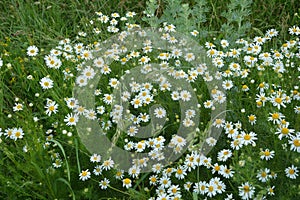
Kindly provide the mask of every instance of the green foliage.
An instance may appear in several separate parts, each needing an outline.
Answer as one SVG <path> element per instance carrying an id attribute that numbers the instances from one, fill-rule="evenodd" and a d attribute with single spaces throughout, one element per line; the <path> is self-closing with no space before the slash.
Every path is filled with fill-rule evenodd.
<path id="1" fill-rule="evenodd" d="M 252 0 L 231 0 L 230 4 L 228 6 L 228 10 L 221 13 L 221 17 L 222 16 L 226 18 L 226 23 L 222 24 L 221 29 L 221 33 L 224 33 L 223 38 L 227 38 L 230 42 L 233 42 L 240 38 L 244 38 L 251 27 L 251 23 L 249 21 L 245 21 L 247 17 L 251 14 L 251 8 Z"/>
<path id="2" fill-rule="evenodd" d="M 208 37 L 213 38 L 225 38 L 231 42 L 241 38 L 249 38 L 261 33 L 271 28 L 275 28 L 278 29 L 283 37 L 287 36 L 286 32 L 289 25 L 296 23 L 297 17 L 295 14 L 300 11 L 295 1 L 282 1 L 278 2 L 272 1 L 268 2 L 247 0 L 226 0 L 222 1 L 206 0 L 193 1 L 175 0 L 166 0 L 164 1 L 150 0 L 146 2 L 145 15 L 142 20 L 152 27 L 157 27 L 164 22 L 167 22 L 173 24 L 177 27 L 177 31 L 188 33 L 194 30 L 198 31 L 201 42 L 204 42 Z"/>
<path id="3" fill-rule="evenodd" d="M 147 17 L 144 17 L 143 20 L 149 23 L 149 25 L 153 27 L 158 27 L 159 23 L 167 22 L 175 25 L 178 31 L 184 33 L 188 33 L 194 30 L 198 30 L 201 39 L 205 39 L 208 35 L 212 35 L 216 37 L 228 38 L 229 42 L 234 41 L 241 37 L 244 37 L 249 30 L 251 26 L 250 22 L 245 20 L 251 13 L 251 7 L 252 1 L 242 0 L 244 1 L 233 0 L 228 4 L 226 10 L 222 11 L 221 16 L 225 18 L 225 22 L 223 19 L 223 24 L 221 25 L 220 30 L 216 30 L 211 27 L 206 27 L 212 23 L 208 24 L 208 12 L 213 11 L 217 18 L 216 9 L 214 3 L 208 4 L 207 0 L 202 0 L 190 3 L 184 3 L 183 1 L 173 0 L 167 0 L 162 4 L 158 4 L 156 0 L 151 0 L 146 3 L 146 11 L 145 13 Z M 217 32 L 220 35 L 216 35 Z"/>
<path id="4" fill-rule="evenodd" d="M 162 23 L 166 22 L 170 24 L 174 24 L 177 30 L 184 33 L 188 33 L 196 29 L 200 31 L 200 35 L 204 37 L 207 36 L 206 28 L 203 25 L 207 20 L 206 14 L 211 10 L 207 5 L 208 4 L 206 0 L 200 0 L 192 5 L 188 3 L 183 3 L 182 1 L 174 0 L 167 0 L 160 4 L 158 4 L 156 0 L 151 0 L 146 2 L 146 8 L 145 12 L 146 16 L 141 18 L 146 22 L 152 27 L 158 27 Z"/>

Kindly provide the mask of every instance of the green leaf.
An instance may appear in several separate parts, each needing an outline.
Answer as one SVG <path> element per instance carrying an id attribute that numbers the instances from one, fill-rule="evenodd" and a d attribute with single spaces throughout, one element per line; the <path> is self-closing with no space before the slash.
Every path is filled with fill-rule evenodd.
<path id="1" fill-rule="evenodd" d="M 194 191 L 193 194 L 193 200 L 198 200 L 198 196 Z"/>
<path id="2" fill-rule="evenodd" d="M 75 199 L 75 194 L 70 184 L 66 179 L 62 178 L 59 178 L 55 180 L 58 181 L 59 181 L 67 185 L 70 190 L 70 191 L 72 195 L 72 199 L 75 200 L 76 198 Z"/>

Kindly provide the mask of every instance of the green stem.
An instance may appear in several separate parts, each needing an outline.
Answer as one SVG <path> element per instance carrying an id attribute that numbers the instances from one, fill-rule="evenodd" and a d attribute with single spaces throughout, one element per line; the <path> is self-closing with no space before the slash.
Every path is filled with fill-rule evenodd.
<path id="1" fill-rule="evenodd" d="M 79 150 L 78 145 L 78 141 L 76 137 L 75 140 L 76 155 L 77 164 L 78 170 L 79 175 L 81 172 L 81 168 L 79 159 L 79 155 L 78 148 Z"/>
<path id="2" fill-rule="evenodd" d="M 130 194 L 126 192 L 120 190 L 109 185 L 108 187 L 111 189 L 126 195 L 130 196 Z"/>

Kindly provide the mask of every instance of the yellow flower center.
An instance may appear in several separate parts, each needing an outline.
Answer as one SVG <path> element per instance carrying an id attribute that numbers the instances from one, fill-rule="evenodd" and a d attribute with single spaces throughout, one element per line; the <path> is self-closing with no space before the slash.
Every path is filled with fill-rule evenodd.
<path id="1" fill-rule="evenodd" d="M 293 95 L 297 95 L 298 93 L 297 89 L 296 91 L 295 89 L 293 92 Z"/>
<path id="2" fill-rule="evenodd" d="M 273 119 L 279 119 L 279 113 L 273 113 L 272 116 Z"/>
<path id="3" fill-rule="evenodd" d="M 260 101 L 258 101 L 257 104 L 257 106 L 260 106 L 258 107 L 262 106 L 262 102 Z"/>
<path id="4" fill-rule="evenodd" d="M 215 123 L 216 121 L 216 124 L 222 124 L 222 120 L 220 119 L 216 119 Z"/>
<path id="5" fill-rule="evenodd" d="M 151 177 L 151 182 L 156 182 L 157 179 L 155 177 Z"/>
<path id="6" fill-rule="evenodd" d="M 234 140 L 234 144 L 233 142 L 234 146 L 238 146 L 239 144 L 239 140 Z"/>
<path id="7" fill-rule="evenodd" d="M 172 168 L 167 168 L 166 171 L 167 173 L 171 173 L 172 172 Z"/>
<path id="8" fill-rule="evenodd" d="M 106 98 L 107 100 L 111 100 L 111 96 L 107 96 Z"/>
<path id="9" fill-rule="evenodd" d="M 254 115 L 250 115 L 249 118 L 250 121 L 255 121 L 255 116 Z"/>
<path id="10" fill-rule="evenodd" d="M 269 188 L 269 192 L 272 193 L 275 191 L 271 188 Z"/>
<path id="11" fill-rule="evenodd" d="M 201 187 L 202 192 L 204 189 L 205 191 L 205 186 L 203 184 Z"/>
<path id="12" fill-rule="evenodd" d="M 182 174 L 183 173 L 182 169 L 178 169 L 177 172 L 177 174 Z"/>
<path id="13" fill-rule="evenodd" d="M 251 138 L 252 137 L 248 134 L 247 133 L 244 137 L 245 140 L 250 140 Z"/>
<path id="14" fill-rule="evenodd" d="M 245 193 L 248 193 L 250 191 L 250 187 L 247 185 L 246 184 L 243 188 Z"/>
<path id="15" fill-rule="evenodd" d="M 266 156 L 270 156 L 271 153 L 269 151 L 265 151 L 264 154 Z"/>
<path id="16" fill-rule="evenodd" d="M 220 169 L 220 165 L 219 167 L 218 165 L 214 167 L 215 171 L 219 171 Z"/>
<path id="17" fill-rule="evenodd" d="M 248 87 L 247 85 L 243 85 L 242 87 L 244 90 L 249 88 Z"/>
<path id="18" fill-rule="evenodd" d="M 293 175 L 295 172 L 293 169 L 289 169 L 289 174 Z"/>
<path id="19" fill-rule="evenodd" d="M 140 104 L 140 100 L 138 99 L 137 98 L 134 102 L 134 104 L 139 105 Z"/>
<path id="20" fill-rule="evenodd" d="M 282 99 L 280 97 L 276 97 L 278 98 L 275 98 L 275 102 L 279 104 L 280 104 L 282 103 Z"/>
<path id="21" fill-rule="evenodd" d="M 283 119 L 282 121 L 281 119 L 281 124 L 285 125 L 287 122 Z"/>
<path id="22" fill-rule="evenodd" d="M 295 139 L 293 142 L 294 146 L 299 147 L 300 147 L 300 140 L 299 139 Z"/>
<path id="23" fill-rule="evenodd" d="M 82 173 L 82 177 L 83 175 L 84 177 L 87 176 L 88 172 L 87 174 L 87 171 L 83 171 Z"/>
<path id="24" fill-rule="evenodd" d="M 131 183 L 131 180 L 129 178 L 125 178 L 127 179 L 124 179 L 124 183 L 127 185 Z"/>
<path id="25" fill-rule="evenodd" d="M 285 127 L 283 129 L 282 127 L 281 133 L 285 135 L 289 133 L 289 129 Z"/>
<path id="26" fill-rule="evenodd" d="M 183 139 L 179 137 L 180 138 L 177 138 L 178 143 L 182 143 L 183 141 Z"/>
<path id="27" fill-rule="evenodd" d="M 266 172 L 262 172 L 261 175 L 264 179 L 267 175 L 267 173 Z"/>
<path id="28" fill-rule="evenodd" d="M 234 129 L 230 129 L 228 133 L 231 135 L 235 133 L 235 130 Z"/>
<path id="29" fill-rule="evenodd" d="M 21 136 L 21 134 L 18 130 L 15 134 L 15 135 L 17 138 Z"/>
<path id="30" fill-rule="evenodd" d="M 55 109 L 55 107 L 54 106 L 50 106 L 49 109 L 50 111 L 54 111 Z"/>

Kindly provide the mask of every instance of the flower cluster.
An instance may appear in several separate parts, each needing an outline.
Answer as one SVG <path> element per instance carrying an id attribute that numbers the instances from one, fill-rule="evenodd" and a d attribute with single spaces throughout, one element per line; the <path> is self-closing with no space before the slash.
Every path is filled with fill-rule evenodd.
<path id="1" fill-rule="evenodd" d="M 35 96 L 37 102 L 29 105 L 35 123 L 44 123 L 45 134 L 44 147 L 51 155 L 52 169 L 64 168 L 62 156 L 54 149 L 61 146 L 50 142 L 57 138 L 67 141 L 72 146 L 74 141 L 68 139 L 77 137 L 75 129 L 82 119 L 99 124 L 98 134 L 109 138 L 113 144 L 131 155 L 143 155 L 132 159 L 127 171 L 123 169 L 114 158 L 94 151 L 79 173 L 79 180 L 89 182 L 95 181 L 100 190 L 112 189 L 126 193 L 132 188 L 146 192 L 147 199 L 190 199 L 195 198 L 228 199 L 263 199 L 276 194 L 279 182 L 299 180 L 299 172 L 300 134 L 299 125 L 300 104 L 299 73 L 300 44 L 299 40 L 300 30 L 298 26 L 290 27 L 289 32 L 292 39 L 281 44 L 274 43 L 271 50 L 267 48 L 271 41 L 275 41 L 278 33 L 275 29 L 268 30 L 265 35 L 258 36 L 248 40 L 240 39 L 233 44 L 224 39 L 204 43 L 205 48 L 196 51 L 194 46 L 178 34 L 174 25 L 165 22 L 157 31 L 155 36 L 151 36 L 136 23 L 134 17 L 137 13 L 129 12 L 123 17 L 118 12 L 107 15 L 97 11 L 96 16 L 87 26 L 92 32 L 79 32 L 74 40 L 67 38 L 61 41 L 42 58 L 48 72 L 38 75 L 33 74 L 27 76 L 28 81 L 36 82 L 40 87 Z M 30 131 L 17 127 L 0 129 L 0 137 L 16 141 L 25 137 L 24 132 Z M 22 114 L 28 111 L 27 104 L 16 99 L 11 112 Z M 112 36 L 112 43 L 98 42 L 86 43 L 86 38 L 102 35 Z M 91 91 L 95 101 L 92 106 L 77 97 L 77 93 L 86 91 Z M 29 59 L 38 58 L 40 50 L 33 45 L 28 47 L 26 53 Z M 73 97 L 69 92 L 64 93 L 65 85 L 78 87 Z M 88 124 L 84 129 L 86 136 L 94 130 Z M 197 40 L 199 32 L 195 29 L 189 36 Z M 5 64 L 5 59 L 0 59 L 0 68 Z M 282 157 L 286 158 L 286 162 L 278 164 Z M 56 92 L 62 90 L 63 95 L 58 97 Z M 227 110 L 218 110 L 226 105 Z M 92 100 L 86 95 L 86 101 Z M 79 168 L 81 160 L 77 160 Z"/>

